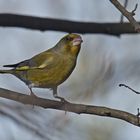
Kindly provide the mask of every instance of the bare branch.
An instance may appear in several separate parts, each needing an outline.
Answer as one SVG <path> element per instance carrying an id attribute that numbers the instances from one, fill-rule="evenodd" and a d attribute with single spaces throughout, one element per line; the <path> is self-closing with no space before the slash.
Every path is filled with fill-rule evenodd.
<path id="1" fill-rule="evenodd" d="M 135 31 L 140 32 L 140 24 L 136 21 L 134 17 L 132 17 L 136 14 L 133 12 L 135 12 L 137 8 L 137 4 L 135 7 L 133 11 L 131 12 L 127 11 L 117 0 L 110 0 L 111 3 L 114 4 L 115 7 L 127 18 L 133 27 L 134 27 Z"/>
<path id="2" fill-rule="evenodd" d="M 100 106 L 85 105 L 81 104 L 76 104 L 68 102 L 63 102 L 46 99 L 33 97 L 12 91 L 6 89 L 0 88 L 0 97 L 1 97 L 12 100 L 25 104 L 35 105 L 40 107 L 47 108 L 55 109 L 60 110 L 72 112 L 80 114 L 82 113 L 87 114 L 89 114 L 103 116 L 117 118 L 128 122 L 134 125 L 139 126 L 139 117 L 138 115 L 134 115 L 130 113 L 123 111 Z"/>
<path id="3" fill-rule="evenodd" d="M 126 10 L 126 8 L 128 4 L 128 0 L 125 0 L 124 3 L 124 7 Z M 124 15 L 122 13 L 121 16 L 120 22 L 123 23 L 124 17 Z"/>
<path id="4" fill-rule="evenodd" d="M 118 23 L 104 23 L 86 22 L 78 22 L 66 20 L 54 19 L 48 18 L 44 18 L 29 16 L 13 14 L 0 14 L 0 26 L 5 27 L 19 27 L 29 29 L 44 31 L 50 30 L 57 31 L 69 32 L 69 33 L 73 32 L 80 33 L 85 33 L 102 34 L 106 34 L 110 35 L 119 36 L 122 34 L 135 34 L 137 33 L 133 28 L 130 23 L 122 23 L 124 24 Z"/>
<path id="5" fill-rule="evenodd" d="M 140 92 L 137 91 L 128 86 L 124 84 L 119 84 L 120 87 L 122 87 L 122 86 L 129 89 L 135 93 L 138 94 L 140 94 Z"/>

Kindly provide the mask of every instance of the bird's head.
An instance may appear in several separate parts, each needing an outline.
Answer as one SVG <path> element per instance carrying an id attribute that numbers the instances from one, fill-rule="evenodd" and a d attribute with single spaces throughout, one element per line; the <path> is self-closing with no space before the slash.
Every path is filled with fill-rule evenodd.
<path id="1" fill-rule="evenodd" d="M 60 40 L 58 44 L 59 44 L 59 47 L 61 51 L 65 53 L 70 54 L 77 56 L 80 50 L 81 46 L 81 44 L 83 41 L 80 35 L 72 33 L 70 34 L 69 34 L 65 36 Z"/>

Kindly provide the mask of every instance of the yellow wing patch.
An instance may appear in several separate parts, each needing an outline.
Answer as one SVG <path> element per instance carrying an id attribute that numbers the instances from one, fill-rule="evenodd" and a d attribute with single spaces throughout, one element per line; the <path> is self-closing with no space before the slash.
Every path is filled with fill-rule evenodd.
<path id="1" fill-rule="evenodd" d="M 37 66 L 24 65 L 22 66 L 16 67 L 16 70 L 21 71 L 23 71 L 35 69 L 42 69 L 50 65 L 53 61 L 53 57 L 50 57 L 47 59 L 43 62 L 41 62 L 43 63 Z"/>
<path id="2" fill-rule="evenodd" d="M 44 63 L 45 64 L 40 65 L 39 67 L 35 67 L 25 66 L 17 67 L 16 70 L 23 71 L 34 69 L 42 69 L 46 67 L 48 65 Z"/>
<path id="3" fill-rule="evenodd" d="M 48 65 L 45 64 L 43 64 L 38 67 L 31 67 L 27 66 L 17 67 L 16 70 L 23 71 L 34 69 L 42 69 Z"/>
<path id="4" fill-rule="evenodd" d="M 48 65 L 44 63 L 38 67 L 40 69 L 44 68 Z"/>
<path id="5" fill-rule="evenodd" d="M 25 70 L 31 69 L 28 67 L 30 66 L 20 66 L 22 67 L 17 67 L 16 70 L 22 70 L 20 71 Z"/>
<path id="6" fill-rule="evenodd" d="M 37 67 L 40 69 L 42 69 L 50 65 L 53 61 L 53 57 L 50 56 L 50 57 L 43 62 L 40 66 Z"/>

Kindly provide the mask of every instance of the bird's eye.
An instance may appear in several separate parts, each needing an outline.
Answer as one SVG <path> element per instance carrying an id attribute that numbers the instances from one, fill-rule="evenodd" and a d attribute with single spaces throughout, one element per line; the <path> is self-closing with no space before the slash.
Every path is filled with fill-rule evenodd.
<path id="1" fill-rule="evenodd" d="M 69 36 L 68 37 L 67 35 L 66 40 L 71 41 L 73 40 L 73 38 Z"/>

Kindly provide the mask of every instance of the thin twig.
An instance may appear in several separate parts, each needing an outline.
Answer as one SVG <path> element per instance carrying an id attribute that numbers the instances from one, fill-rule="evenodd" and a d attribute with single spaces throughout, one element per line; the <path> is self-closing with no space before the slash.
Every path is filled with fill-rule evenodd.
<path id="1" fill-rule="evenodd" d="M 138 4 L 136 4 L 134 10 L 131 11 L 133 12 L 131 12 L 134 17 L 135 14 L 136 9 L 137 11 Z"/>
<path id="2" fill-rule="evenodd" d="M 33 97 L 29 95 L 26 95 L 12 91 L 6 89 L 0 88 L 0 97 L 8 99 L 19 102 L 20 103 L 26 104 L 33 105 L 45 108 L 55 109 L 60 110 L 67 111 L 79 114 L 90 114 L 94 115 L 110 117 L 120 119 L 130 123 L 134 125 L 139 126 L 138 117 L 138 116 L 127 112 L 115 109 L 113 109 L 101 106 L 86 105 L 82 104 L 76 104 L 68 102 L 63 102 L 46 99 Z"/>
<path id="3" fill-rule="evenodd" d="M 137 108 L 137 113 L 138 123 L 140 126 L 140 116 L 139 118 L 140 114 L 139 108 Z"/>
<path id="4" fill-rule="evenodd" d="M 127 88 L 134 92 L 134 93 L 139 94 L 140 94 L 140 92 L 137 91 L 128 86 L 124 84 L 119 84 L 119 87 L 123 87 L 122 86 Z"/>
<path id="5" fill-rule="evenodd" d="M 110 0 L 111 3 L 125 16 L 129 21 L 133 27 L 134 27 L 135 31 L 140 32 L 140 24 L 136 21 L 134 17 L 133 17 L 135 13 L 133 12 L 135 12 L 137 8 L 137 4 L 135 7 L 133 11 L 131 12 L 127 11 L 124 6 L 122 6 L 118 0 Z"/>

